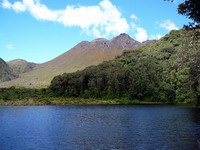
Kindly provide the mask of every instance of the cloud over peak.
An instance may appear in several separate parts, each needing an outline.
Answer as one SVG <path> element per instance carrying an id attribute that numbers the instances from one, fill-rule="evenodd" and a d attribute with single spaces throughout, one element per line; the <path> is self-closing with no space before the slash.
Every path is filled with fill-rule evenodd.
<path id="1" fill-rule="evenodd" d="M 178 30 L 178 28 L 175 24 L 175 23 L 168 19 L 166 20 L 165 20 L 160 24 L 160 28 L 161 27 L 169 31 L 174 30 Z"/>
<path id="2" fill-rule="evenodd" d="M 130 27 L 126 20 L 122 15 L 115 5 L 114 5 L 108 0 L 102 0 L 98 5 L 90 6 L 81 6 L 67 5 L 65 9 L 53 10 L 52 10 L 45 5 L 40 3 L 40 0 L 25 0 L 14 2 L 13 4 L 7 0 L 3 0 L 1 6 L 6 9 L 10 9 L 15 11 L 16 12 L 24 12 L 26 11 L 30 13 L 32 17 L 33 17 L 38 20 L 50 21 L 59 23 L 64 25 L 65 26 L 76 26 L 81 28 L 85 33 L 96 36 L 96 37 L 113 35 L 117 35 L 121 33 L 126 33 L 128 32 Z"/>

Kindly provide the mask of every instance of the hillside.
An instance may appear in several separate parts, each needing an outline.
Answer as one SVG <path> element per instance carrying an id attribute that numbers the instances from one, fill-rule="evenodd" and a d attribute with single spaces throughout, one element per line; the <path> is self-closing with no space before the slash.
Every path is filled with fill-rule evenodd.
<path id="1" fill-rule="evenodd" d="M 17 77 L 17 76 L 13 71 L 4 60 L 0 58 L 0 82 L 3 82 L 11 80 Z"/>
<path id="2" fill-rule="evenodd" d="M 178 31 L 172 31 L 167 35 L 152 44 L 143 46 L 132 51 L 126 51 L 115 59 L 96 66 L 92 66 L 78 72 L 60 75 L 55 77 L 52 81 L 50 87 L 53 93 L 57 96 L 75 97 L 94 98 L 114 99 L 113 98 L 133 99 L 155 102 L 153 101 L 162 102 L 199 102 L 200 98 L 200 49 L 199 38 L 194 40 L 194 31 L 180 30 Z"/>
<path id="3" fill-rule="evenodd" d="M 26 73 L 20 74 L 20 78 L 14 80 L 6 83 L 0 84 L 0 87 L 18 86 L 33 87 L 42 87 L 50 85 L 50 81 L 52 80 L 54 76 L 65 73 L 74 72 L 78 70 L 81 70 L 89 66 L 93 65 L 97 65 L 103 62 L 103 61 L 107 61 L 113 59 L 117 56 L 121 55 L 122 53 L 125 49 L 130 50 L 134 49 L 143 45 L 144 44 L 137 41 L 136 41 L 126 34 L 120 34 L 119 36 L 112 38 L 114 39 L 109 40 L 102 38 L 96 39 L 90 42 L 86 41 L 84 41 L 78 44 L 74 47 L 65 53 L 52 60 L 42 64 L 37 65 L 32 71 Z"/>
<path id="4" fill-rule="evenodd" d="M 34 66 L 35 68 L 37 64 L 28 62 L 24 60 L 19 59 L 15 59 L 17 60 L 13 60 L 6 63 L 8 64 L 11 69 L 12 67 L 12 70 L 16 73 L 14 74 L 18 74 L 18 75 L 23 73 L 28 72 L 32 70 L 33 70 Z"/>

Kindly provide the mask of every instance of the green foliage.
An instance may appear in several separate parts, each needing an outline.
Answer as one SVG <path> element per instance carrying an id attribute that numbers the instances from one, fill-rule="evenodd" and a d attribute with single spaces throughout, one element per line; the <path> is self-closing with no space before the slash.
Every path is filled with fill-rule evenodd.
<path id="1" fill-rule="evenodd" d="M 179 14 L 185 15 L 186 16 L 191 19 L 195 21 L 194 22 L 198 23 L 199 25 L 200 21 L 200 12 L 199 14 L 200 6 L 200 1 L 198 0 L 186 0 L 178 6 L 178 10 Z"/>
<path id="2" fill-rule="evenodd" d="M 128 99 L 155 102 L 168 102 L 172 103 L 177 102 L 194 102 L 198 100 L 199 92 L 199 70 L 200 50 L 198 42 L 193 42 L 193 37 L 194 31 L 186 30 L 182 30 L 178 31 L 173 31 L 158 41 L 147 46 L 144 46 L 138 49 L 130 51 L 125 51 L 122 55 L 111 61 L 105 62 L 99 65 L 89 67 L 81 71 L 57 76 L 53 79 L 50 86 L 50 90 L 57 96 L 74 97 L 112 99 L 118 98 L 121 99 Z"/>
<path id="3" fill-rule="evenodd" d="M 200 1 L 198 0 L 184 0 L 180 5 L 179 3 L 178 9 L 178 13 L 187 17 L 190 19 L 191 19 L 195 22 L 190 23 L 190 25 L 185 27 L 194 28 L 199 28 L 200 20 L 200 11 L 199 13 L 200 7 Z M 175 1 L 173 0 L 166 0 L 169 1 Z M 198 33 L 199 35 L 199 32 Z"/>
<path id="4" fill-rule="evenodd" d="M 12 87 L 10 88 L 1 88 L 0 91 L 0 100 L 6 101 L 15 100 L 22 100 L 29 99 L 33 98 L 40 99 L 48 98 L 52 96 L 52 93 L 47 89 L 36 89 L 22 88 L 18 88 Z"/>
<path id="5" fill-rule="evenodd" d="M 146 103 L 178 103 L 180 102 L 200 104 L 200 45 L 199 41 L 195 41 L 193 37 L 195 31 L 191 30 L 181 30 L 179 31 L 173 31 L 158 41 L 147 46 L 144 46 L 131 51 L 125 51 L 122 55 L 117 57 L 114 60 L 108 61 L 96 66 L 91 66 L 81 71 L 61 75 L 54 77 L 49 88 L 43 89 L 37 89 L 17 88 L 13 87 L 0 89 L 0 103 L 2 99 L 5 103 L 19 100 L 23 101 L 22 104 L 24 104 L 24 100 L 28 100 L 27 104 L 33 104 L 36 102 L 30 99 L 38 100 L 44 104 L 59 104 L 100 103 L 104 103 L 127 104 L 134 104 L 139 102 Z M 53 98 L 60 99 L 60 102 L 52 100 Z M 88 100 L 76 100 L 82 98 L 86 99 Z M 112 99 L 112 102 L 107 100 Z M 98 99 L 98 101 L 93 101 Z"/>

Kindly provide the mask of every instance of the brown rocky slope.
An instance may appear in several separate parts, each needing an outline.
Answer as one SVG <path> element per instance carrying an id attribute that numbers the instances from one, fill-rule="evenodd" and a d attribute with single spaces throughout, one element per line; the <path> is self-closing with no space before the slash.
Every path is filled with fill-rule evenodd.
<path id="1" fill-rule="evenodd" d="M 129 35 L 125 34 L 120 34 L 119 36 L 112 38 L 114 39 L 109 40 L 102 38 L 96 39 L 90 42 L 86 41 L 84 41 L 78 44 L 74 47 L 68 51 L 52 60 L 49 61 L 42 64 L 39 64 L 29 72 L 28 72 L 21 74 L 19 78 L 8 82 L 0 83 L 0 87 L 18 86 L 27 87 L 44 87 L 49 85 L 53 77 L 59 74 L 67 73 L 72 72 L 79 70 L 81 70 L 91 65 L 96 65 L 102 63 L 103 61 L 107 61 L 115 58 L 116 56 L 121 55 L 124 50 L 133 50 L 145 44 L 141 43 L 131 38 Z M 148 40 L 148 44 L 151 43 Z"/>

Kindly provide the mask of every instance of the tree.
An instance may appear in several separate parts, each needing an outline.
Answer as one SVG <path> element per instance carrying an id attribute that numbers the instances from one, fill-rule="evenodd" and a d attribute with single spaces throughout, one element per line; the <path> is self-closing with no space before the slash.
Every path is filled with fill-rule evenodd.
<path id="1" fill-rule="evenodd" d="M 191 60 L 192 61 L 186 61 L 191 63 L 189 63 L 190 72 L 189 70 L 190 76 L 190 78 L 192 82 L 191 87 L 197 98 L 197 105 L 199 105 L 200 103 L 200 63 L 199 47 L 200 31 L 200 0 L 184 0 L 184 2 L 178 5 L 178 13 L 187 17 L 193 20 L 193 22 L 188 25 L 185 26 L 186 28 L 195 29 L 195 34 L 193 35 L 193 39 L 192 43 L 188 43 L 186 46 L 188 50 L 188 48 L 190 49 L 190 53 L 188 54 L 186 58 L 190 58 Z M 173 0 L 166 0 L 169 1 L 175 1 Z"/>
<path id="2" fill-rule="evenodd" d="M 179 14 L 187 16 L 188 18 L 193 20 L 194 22 L 191 24 L 189 25 L 195 26 L 199 25 L 200 21 L 200 1 L 198 0 L 186 0 L 178 6 L 178 12 Z"/>
<path id="3" fill-rule="evenodd" d="M 178 9 L 178 13 L 187 17 L 190 19 L 191 19 L 195 22 L 190 23 L 188 27 L 187 25 L 186 27 L 195 28 L 199 28 L 200 20 L 200 1 L 198 0 L 184 0 L 184 2 L 180 4 L 179 3 Z M 169 1 L 175 1 L 173 0 L 166 0 Z"/>

